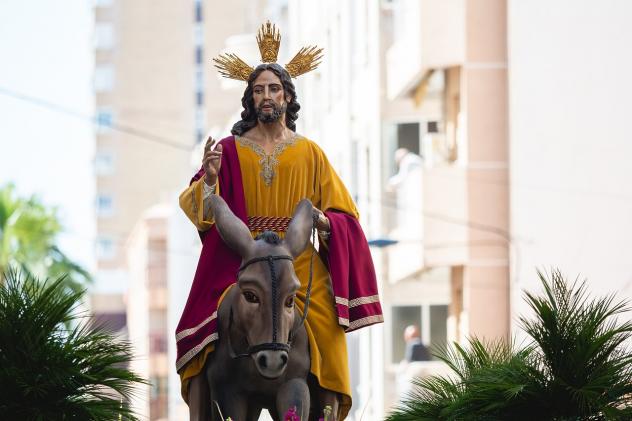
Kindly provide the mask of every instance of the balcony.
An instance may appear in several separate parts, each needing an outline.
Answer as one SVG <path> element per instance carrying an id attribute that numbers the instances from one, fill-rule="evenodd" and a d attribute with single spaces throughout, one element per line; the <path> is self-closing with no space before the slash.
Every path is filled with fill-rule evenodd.
<path id="1" fill-rule="evenodd" d="M 444 68 L 464 63 L 466 45 L 465 22 L 465 0 L 399 0 L 393 7 L 394 42 L 386 52 L 387 95 L 389 100 L 408 95 L 419 83 L 430 69 Z"/>

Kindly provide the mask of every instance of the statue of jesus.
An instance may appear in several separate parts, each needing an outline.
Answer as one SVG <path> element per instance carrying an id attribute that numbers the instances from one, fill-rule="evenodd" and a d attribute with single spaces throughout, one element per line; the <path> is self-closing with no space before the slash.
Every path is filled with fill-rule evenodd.
<path id="1" fill-rule="evenodd" d="M 204 244 L 188 300 L 176 332 L 178 353 L 176 366 L 181 378 L 183 397 L 191 408 L 208 399 L 206 381 L 201 372 L 217 338 L 217 311 L 222 295 L 235 280 L 240 259 L 223 244 L 216 231 L 209 198 L 214 194 L 221 195 L 233 212 L 247 224 L 253 237 L 265 231 L 274 231 L 282 238 L 296 204 L 305 197 L 314 205 L 315 225 L 318 231 L 319 252 L 313 258 L 311 295 L 308 314 L 305 324 L 309 339 L 310 371 L 319 388 L 318 399 L 321 408 L 331 406 L 335 419 L 344 419 L 351 406 L 351 394 L 345 333 L 383 321 L 374 268 L 366 239 L 358 221 L 358 211 L 345 186 L 320 147 L 312 140 L 296 132 L 296 122 L 300 107 L 292 78 L 315 68 L 322 52 L 314 47 L 302 49 L 285 68 L 275 62 L 280 38 L 274 26 L 267 22 L 257 36 L 264 63 L 253 69 L 236 56 L 229 53 L 214 60 L 224 76 L 247 81 L 243 96 L 241 120 L 234 124 L 231 135 L 217 142 L 209 137 L 204 149 L 201 168 L 180 196 L 180 206 L 199 232 Z M 295 303 L 302 313 L 310 270 L 310 257 L 315 246 L 311 244 L 293 263 L 301 284 Z"/>

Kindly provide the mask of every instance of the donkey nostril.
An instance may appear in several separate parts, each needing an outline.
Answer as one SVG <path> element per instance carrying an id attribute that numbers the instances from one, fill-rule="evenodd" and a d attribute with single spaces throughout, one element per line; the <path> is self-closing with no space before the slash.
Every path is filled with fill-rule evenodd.
<path id="1" fill-rule="evenodd" d="M 258 363 L 261 368 L 267 368 L 267 359 L 265 355 L 260 355 L 258 358 Z"/>
<path id="2" fill-rule="evenodd" d="M 281 354 L 282 365 L 285 365 L 287 363 L 288 359 L 288 358 L 287 354 L 283 354 L 282 356 Z"/>

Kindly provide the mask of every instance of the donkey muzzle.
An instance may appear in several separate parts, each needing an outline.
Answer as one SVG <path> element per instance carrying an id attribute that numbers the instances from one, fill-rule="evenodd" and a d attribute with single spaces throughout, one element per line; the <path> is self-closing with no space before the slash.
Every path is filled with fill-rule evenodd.
<path id="1" fill-rule="evenodd" d="M 288 352 L 284 350 L 262 350 L 253 355 L 256 367 L 260 374 L 267 379 L 275 379 L 281 376 L 284 372 L 287 366 L 288 358 Z"/>

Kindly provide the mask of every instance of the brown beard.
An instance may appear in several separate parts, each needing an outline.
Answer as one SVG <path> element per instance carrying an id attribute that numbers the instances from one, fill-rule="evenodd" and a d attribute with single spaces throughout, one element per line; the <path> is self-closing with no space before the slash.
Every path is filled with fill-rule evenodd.
<path id="1" fill-rule="evenodd" d="M 263 105 L 256 108 L 257 117 L 259 121 L 265 124 L 273 123 L 279 120 L 287 110 L 287 103 L 285 102 L 279 107 L 274 102 L 263 104 L 272 106 L 272 113 L 264 113 L 262 109 Z"/>

